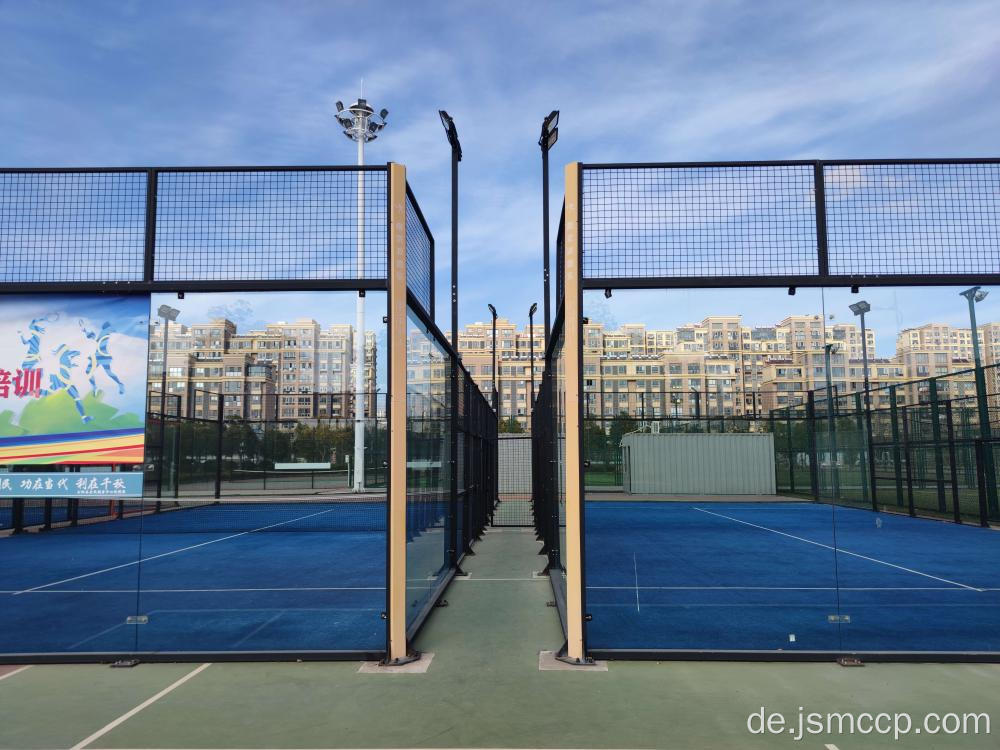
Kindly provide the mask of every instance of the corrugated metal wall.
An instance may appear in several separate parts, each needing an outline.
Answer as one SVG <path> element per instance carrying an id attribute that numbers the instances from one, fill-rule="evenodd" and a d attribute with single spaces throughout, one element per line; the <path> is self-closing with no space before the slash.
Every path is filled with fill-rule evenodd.
<path id="1" fill-rule="evenodd" d="M 622 443 L 626 490 L 634 494 L 749 495 L 776 495 L 773 434 L 767 433 L 711 434 L 652 434 L 638 433 L 624 436 Z"/>

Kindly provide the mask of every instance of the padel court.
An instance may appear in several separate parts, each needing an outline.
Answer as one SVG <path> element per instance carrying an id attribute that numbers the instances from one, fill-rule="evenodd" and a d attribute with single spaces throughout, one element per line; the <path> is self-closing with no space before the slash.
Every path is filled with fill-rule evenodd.
<path id="1" fill-rule="evenodd" d="M 88 513 L 89 518 L 75 527 L 57 527 L 43 533 L 24 533 L 4 540 L 4 583 L 0 648 L 7 653 L 63 653 L 67 654 L 149 652 L 355 651 L 377 653 L 384 647 L 386 497 L 357 498 L 349 496 L 284 502 L 265 499 L 213 501 L 173 501 L 135 505 L 121 517 Z M 421 598 L 447 567 L 441 542 L 445 532 L 446 503 L 417 499 L 408 503 L 408 561 L 415 577 L 408 585 L 408 598 Z"/>
<path id="2" fill-rule="evenodd" d="M 591 649 L 721 651 L 939 651 L 943 644 L 957 651 L 993 651 L 1000 648 L 1000 590 L 995 585 L 1000 553 L 995 530 L 781 497 L 735 498 L 591 499 L 586 503 L 588 636 Z"/>

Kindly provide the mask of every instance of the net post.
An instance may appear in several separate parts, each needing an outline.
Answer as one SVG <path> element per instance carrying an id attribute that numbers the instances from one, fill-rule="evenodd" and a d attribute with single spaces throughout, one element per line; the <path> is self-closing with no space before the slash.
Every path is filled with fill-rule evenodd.
<path id="1" fill-rule="evenodd" d="M 581 662 L 586 659 L 584 626 L 585 606 L 583 575 L 583 517 L 582 408 L 580 397 L 582 350 L 581 346 L 582 308 L 580 234 L 581 167 L 579 163 L 570 163 L 565 168 L 564 291 L 564 326 L 566 459 L 565 496 L 566 536 L 564 560 L 566 576 L 567 634 L 566 658 Z"/>
<path id="2" fill-rule="evenodd" d="M 388 551 L 389 565 L 387 627 L 387 661 L 405 660 L 408 656 L 406 632 L 406 552 L 407 522 L 406 503 L 407 481 L 406 470 L 407 384 L 406 337 L 407 315 L 406 266 L 406 168 L 392 162 L 389 166 L 389 343 L 390 355 L 389 378 L 390 400 L 388 493 L 389 505 L 389 528 Z"/>

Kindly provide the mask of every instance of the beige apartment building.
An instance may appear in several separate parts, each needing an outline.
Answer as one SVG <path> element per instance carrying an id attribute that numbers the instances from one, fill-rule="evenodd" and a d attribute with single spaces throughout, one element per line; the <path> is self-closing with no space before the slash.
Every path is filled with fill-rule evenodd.
<path id="1" fill-rule="evenodd" d="M 592 417 L 613 417 L 624 412 L 639 419 L 694 416 L 745 416 L 803 403 L 808 392 L 827 389 L 826 344 L 831 344 L 829 383 L 837 394 L 849 394 L 864 390 L 863 344 L 859 324 L 832 321 L 815 314 L 787 317 L 771 326 L 746 326 L 740 316 L 712 316 L 668 330 L 650 329 L 640 324 L 625 324 L 612 331 L 593 321 L 583 324 L 583 376 L 585 413 Z M 896 352 L 890 357 L 876 351 L 876 331 L 866 328 L 869 383 L 876 390 L 871 401 L 876 408 L 890 405 L 890 386 L 896 386 L 897 405 L 928 400 L 928 384 L 902 385 L 918 379 L 972 368 L 971 330 L 932 323 L 899 333 Z M 499 408 L 502 420 L 513 418 L 526 428 L 530 421 L 529 332 L 500 317 L 497 322 Z M 488 398 L 493 385 L 491 323 L 474 323 L 459 332 L 459 353 L 482 391 Z M 980 326 L 984 365 L 1000 362 L 1000 322 Z M 974 377 L 970 371 L 939 384 L 940 398 L 953 398 L 974 393 Z M 541 326 L 535 325 L 535 384 L 538 389 L 544 364 Z"/>
<path id="2" fill-rule="evenodd" d="M 268 324 L 264 329 L 239 333 L 234 322 L 222 318 L 190 325 L 170 324 L 167 357 L 167 393 L 176 398 L 168 404 L 168 410 L 192 417 L 213 418 L 217 417 L 218 393 L 222 396 L 225 416 L 254 420 L 353 417 L 354 389 L 353 358 L 354 334 L 352 326 L 333 324 L 324 329 L 313 318 Z M 365 331 L 365 369 L 366 415 L 384 414 L 384 399 L 376 398 L 377 347 L 375 332 Z M 150 330 L 150 359 L 148 387 L 154 404 L 158 404 L 162 378 L 163 344 L 162 320 L 154 320 Z"/>

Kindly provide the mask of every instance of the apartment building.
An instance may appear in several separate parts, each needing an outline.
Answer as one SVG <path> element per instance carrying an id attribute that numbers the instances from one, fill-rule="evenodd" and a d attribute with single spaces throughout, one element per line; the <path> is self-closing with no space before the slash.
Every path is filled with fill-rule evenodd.
<path id="1" fill-rule="evenodd" d="M 218 398 L 212 394 L 222 394 L 225 416 L 263 420 L 323 417 L 352 417 L 354 408 L 353 327 L 349 325 L 331 325 L 324 329 L 313 318 L 268 324 L 264 329 L 240 333 L 232 321 L 222 318 L 189 325 L 171 324 L 167 338 L 167 393 L 174 397 L 167 408 L 192 417 L 216 418 Z M 365 371 L 366 415 L 384 414 L 384 400 L 376 397 L 377 348 L 375 333 L 368 330 L 365 334 Z M 158 405 L 162 378 L 163 346 L 162 320 L 155 320 L 150 331 L 149 391 Z"/>

